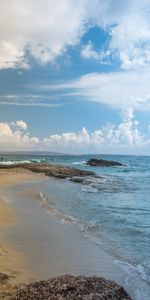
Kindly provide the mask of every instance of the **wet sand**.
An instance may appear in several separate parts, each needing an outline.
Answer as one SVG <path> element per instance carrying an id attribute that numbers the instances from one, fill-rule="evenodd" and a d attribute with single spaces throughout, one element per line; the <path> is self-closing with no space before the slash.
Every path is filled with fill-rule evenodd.
<path id="1" fill-rule="evenodd" d="M 3 226 L 10 224 L 14 224 L 17 221 L 15 217 L 15 213 L 14 212 L 6 202 L 2 199 L 0 199 L 0 229 Z"/>
<path id="2" fill-rule="evenodd" d="M 0 225 L 0 243 L 2 251 L 0 258 L 1 271 L 10 275 L 10 283 L 23 283 L 35 280 L 45 279 L 49 277 L 66 274 L 79 275 L 96 275 L 105 277 L 107 279 L 115 280 L 126 288 L 126 278 L 124 273 L 118 266 L 114 264 L 114 258 L 105 253 L 95 244 L 90 242 L 76 226 L 70 223 L 64 223 L 64 221 L 52 215 L 46 208 L 39 195 L 42 187 L 52 179 L 40 174 L 34 174 L 29 171 L 14 168 L 10 170 L 0 170 L 0 203 L 4 213 L 0 210 L 1 215 L 3 215 Z M 128 293 L 130 291 L 128 286 Z"/>
<path id="3" fill-rule="evenodd" d="M 20 271 L 22 267 L 23 269 L 23 258 L 22 254 L 17 251 L 13 246 L 8 243 L 3 235 L 3 231 L 8 229 L 7 228 L 10 226 L 16 225 L 18 221 L 15 215 L 14 211 L 7 202 L 0 198 L 0 272 L 8 274 L 10 277 L 12 282 L 16 280 L 13 279 L 17 278 L 17 274 L 19 271 L 19 277 L 17 280 L 18 283 L 20 280 Z"/>

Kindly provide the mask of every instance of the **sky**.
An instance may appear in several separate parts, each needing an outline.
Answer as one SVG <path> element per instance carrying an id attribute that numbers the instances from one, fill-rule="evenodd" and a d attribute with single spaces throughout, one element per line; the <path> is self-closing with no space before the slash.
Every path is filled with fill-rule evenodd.
<path id="1" fill-rule="evenodd" d="M 0 0 L 0 151 L 49 151 L 78 154 L 83 153 L 100 153 L 150 155 L 150 0 L 144 0 L 60 0 Z"/>

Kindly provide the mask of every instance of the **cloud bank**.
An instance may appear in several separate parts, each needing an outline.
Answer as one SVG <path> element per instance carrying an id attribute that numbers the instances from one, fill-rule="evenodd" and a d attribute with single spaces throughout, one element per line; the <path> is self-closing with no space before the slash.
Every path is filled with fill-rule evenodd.
<path id="1" fill-rule="evenodd" d="M 84 126 L 81 131 L 77 132 L 67 132 L 60 135 L 51 135 L 47 138 L 44 139 L 44 143 L 52 149 L 56 149 L 72 152 L 76 151 L 82 153 L 86 151 L 86 153 L 98 152 L 99 153 L 103 152 L 110 153 L 113 148 L 113 152 L 119 153 L 123 151 L 127 151 L 129 153 L 135 151 L 135 147 L 144 147 L 150 143 L 150 139 L 149 132 L 146 137 L 140 130 L 140 125 L 138 121 L 134 117 L 132 109 L 126 109 L 121 112 L 121 116 L 122 120 L 120 124 L 116 125 L 112 123 L 109 123 L 94 131 L 90 133 Z"/>
<path id="2" fill-rule="evenodd" d="M 141 150 L 146 152 L 147 147 L 150 143 L 150 131 L 147 127 L 147 135 L 143 134 L 140 129 L 140 123 L 134 118 L 133 111 L 130 109 L 121 111 L 121 121 L 118 125 L 111 123 L 106 124 L 92 132 L 88 131 L 84 126 L 81 131 L 75 132 L 65 132 L 61 134 L 54 134 L 44 138 L 40 139 L 37 137 L 32 137 L 29 132 L 27 124 L 21 120 L 15 122 L 7 123 L 0 123 L 0 138 L 1 142 L 0 151 L 8 150 L 14 151 L 21 150 L 50 151 L 72 153 L 95 153 L 93 152 L 102 153 L 110 153 L 113 149 L 113 153 L 131 153 L 135 153 Z"/>

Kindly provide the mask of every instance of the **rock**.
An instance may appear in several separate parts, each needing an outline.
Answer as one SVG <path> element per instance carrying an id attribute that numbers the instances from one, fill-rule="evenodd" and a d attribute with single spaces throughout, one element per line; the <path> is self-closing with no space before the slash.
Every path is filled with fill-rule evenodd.
<path id="1" fill-rule="evenodd" d="M 81 170 L 80 169 L 72 168 L 67 166 L 52 164 L 44 164 L 40 163 L 40 164 L 29 163 L 27 164 L 23 164 L 22 167 L 26 169 L 30 170 L 34 172 L 41 173 L 43 173 L 48 176 L 51 176 L 62 179 L 67 178 L 71 178 L 75 176 L 88 176 L 95 175 L 95 173 L 93 172 Z"/>
<path id="2" fill-rule="evenodd" d="M 8 275 L 4 273 L 0 273 L 0 284 L 2 284 L 6 282 L 7 280 L 8 282 L 9 276 Z"/>
<path id="3" fill-rule="evenodd" d="M 88 176 L 96 176 L 96 174 L 94 172 L 86 171 L 66 166 L 53 164 L 35 163 L 23 163 L 19 164 L 19 163 L 14 166 L 15 165 L 0 165 L 0 169 L 5 169 L 20 168 L 18 167 L 23 168 L 29 170 L 36 173 L 43 173 L 48 176 L 54 177 L 62 179 L 68 178 L 70 179 L 77 176 L 79 177 Z"/>
<path id="4" fill-rule="evenodd" d="M 73 182 L 80 183 L 82 183 L 84 181 L 84 177 L 75 176 L 69 179 Z"/>
<path id="5" fill-rule="evenodd" d="M 112 281 L 106 280 L 104 278 L 96 277 L 89 277 L 79 276 L 66 275 L 57 277 L 46 280 L 41 281 L 32 283 L 23 288 L 19 289 L 16 294 L 16 296 L 11 300 L 32 300 L 30 299 L 39 300 L 81 300 L 132 300 L 123 287 Z"/>
<path id="6" fill-rule="evenodd" d="M 86 165 L 95 166 L 109 167 L 114 166 L 123 166 L 123 164 L 119 162 L 106 160 L 93 158 L 87 161 Z"/>

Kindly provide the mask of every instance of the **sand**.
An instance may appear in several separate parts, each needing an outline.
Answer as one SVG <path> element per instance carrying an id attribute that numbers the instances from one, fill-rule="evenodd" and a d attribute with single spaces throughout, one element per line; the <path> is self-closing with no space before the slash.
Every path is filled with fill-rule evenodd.
<path id="1" fill-rule="evenodd" d="M 9 278 L 9 282 L 4 282 L 4 284 L 0 284 L 0 299 L 9 299 L 9 295 L 13 289 L 12 285 L 17 284 L 27 283 L 34 277 L 30 269 L 29 273 L 28 264 L 25 257 L 23 252 L 19 251 L 5 238 L 5 234 L 9 228 L 14 226 L 19 225 L 19 218 L 16 214 L 13 208 L 6 197 L 3 197 L 3 190 L 12 185 L 25 182 L 30 182 L 38 177 L 38 179 L 43 176 L 38 174 L 33 174 L 32 172 L 22 169 L 15 169 L 15 168 L 11 170 L 0 170 L 0 273 L 7 274 Z M 24 270 L 24 272 L 21 271 Z"/>
<path id="2" fill-rule="evenodd" d="M 12 169 L 0 169 L 0 188 L 2 188 L 8 186 L 13 185 L 17 183 L 25 182 L 29 182 L 34 180 L 36 179 L 43 178 L 45 177 L 41 174 L 36 174 L 28 170 L 26 170 L 23 168 L 15 168 L 15 167 Z"/>
<path id="3" fill-rule="evenodd" d="M 14 212 L 6 202 L 2 199 L 0 199 L 0 228 L 5 225 L 10 224 L 12 224 L 16 222 L 17 221 L 15 217 L 15 213 Z"/>

